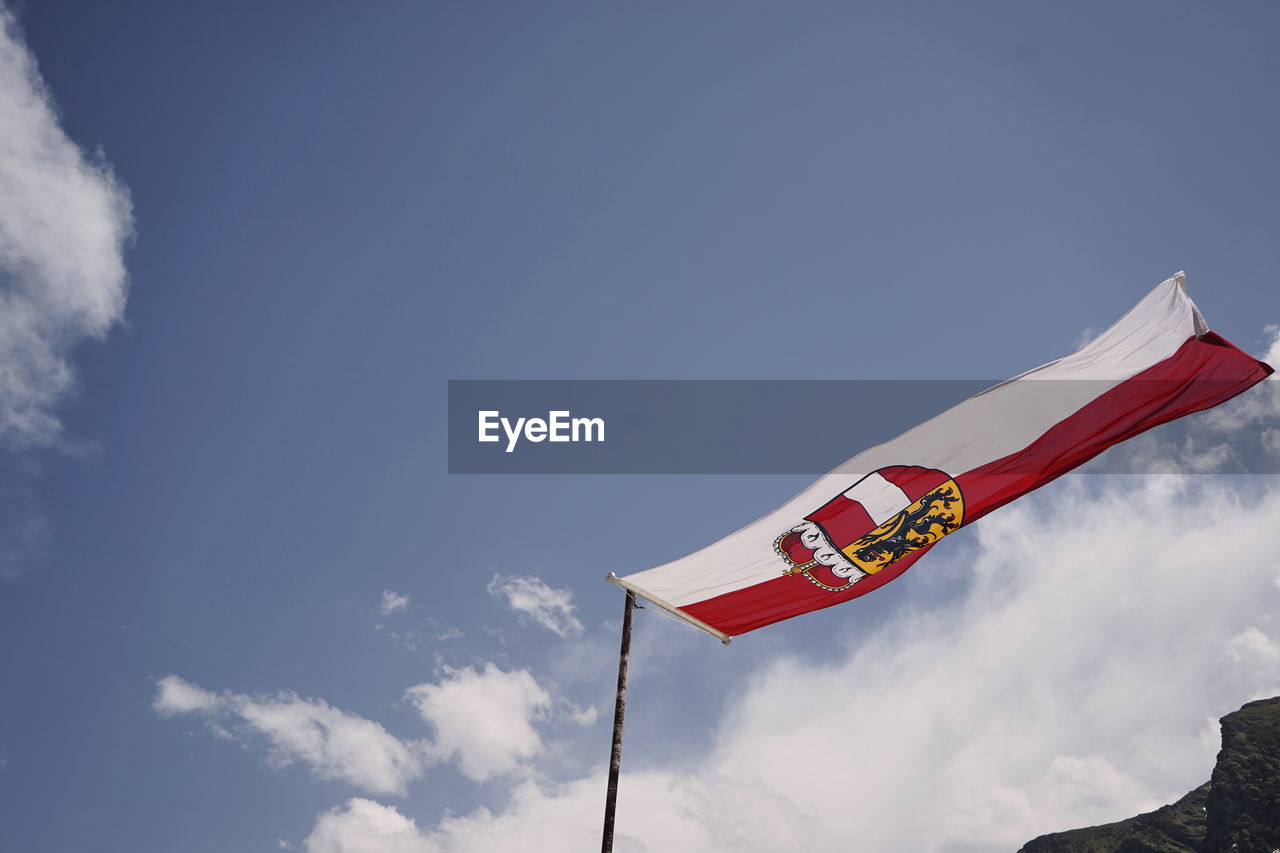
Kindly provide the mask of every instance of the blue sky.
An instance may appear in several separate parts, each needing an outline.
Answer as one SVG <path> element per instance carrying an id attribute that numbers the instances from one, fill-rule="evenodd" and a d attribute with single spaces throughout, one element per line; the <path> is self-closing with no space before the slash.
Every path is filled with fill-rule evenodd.
<path id="1" fill-rule="evenodd" d="M 798 477 L 470 477 L 447 475 L 446 381 L 482 378 L 966 379 L 1007 377 L 1066 353 L 1179 268 L 1212 328 L 1253 354 L 1275 353 L 1280 296 L 1274 280 L 1280 65 L 1270 41 L 1280 15 L 1272 4 L 804 4 L 289 4 L 23 4 L 9 10 L 0 60 L 0 684 L 0 845 L 7 849 L 415 851 L 573 849 L 597 842 L 622 596 L 602 578 L 656 565 L 703 546 L 769 510 L 807 483 Z M 896 583 L 866 598 L 720 644 L 645 612 L 638 615 L 617 850 L 682 850 L 887 849 L 909 818 L 925 851 L 1009 850 L 1038 833 L 1122 817 L 1170 800 L 1206 779 L 1218 744 L 1212 720 L 1254 696 L 1280 692 L 1275 484 L 1264 477 L 1069 478 L 962 531 Z M 1198 428 L 1197 444 L 1153 449 L 1193 456 L 1274 427 L 1270 386 Z"/>

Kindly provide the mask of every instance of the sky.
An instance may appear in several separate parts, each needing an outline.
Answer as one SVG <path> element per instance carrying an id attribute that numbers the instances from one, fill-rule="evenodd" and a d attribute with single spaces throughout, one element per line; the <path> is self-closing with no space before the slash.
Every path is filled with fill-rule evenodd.
<path id="1" fill-rule="evenodd" d="M 19 850 L 372 853 L 591 849 L 600 839 L 623 595 L 603 578 L 649 568 L 700 548 L 772 509 L 809 483 L 806 475 L 450 475 L 446 383 L 464 379 L 1000 379 L 1069 353 L 1179 269 L 1211 328 L 1252 354 L 1280 363 L 1280 289 L 1274 284 L 1280 72 L 1275 4 L 739 3 L 27 3 L 4 6 L 0 86 L 0 848 Z M 871 595 L 721 643 L 645 609 L 636 614 L 615 850 L 1005 852 L 1042 833 L 1118 819 L 1170 802 L 1207 779 L 1218 747 L 1217 717 L 1280 689 L 1280 487 L 1275 476 L 1199 474 L 1252 440 L 1280 460 L 1280 397 L 1271 381 L 1172 434 L 1162 427 L 1127 448 L 1180 474 L 1068 476 L 950 536 L 901 578 Z"/>

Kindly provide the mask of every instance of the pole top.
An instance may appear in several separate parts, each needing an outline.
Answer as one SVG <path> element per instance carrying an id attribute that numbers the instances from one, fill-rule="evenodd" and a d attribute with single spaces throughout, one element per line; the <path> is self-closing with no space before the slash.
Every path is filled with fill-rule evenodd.
<path id="1" fill-rule="evenodd" d="M 730 644 L 732 638 L 725 633 L 692 616 L 684 611 L 627 581 L 620 578 L 613 572 L 609 572 L 606 577 L 607 581 L 616 584 L 629 592 L 644 599 L 658 608 L 668 613 L 686 623 L 717 638 L 726 646 Z"/>

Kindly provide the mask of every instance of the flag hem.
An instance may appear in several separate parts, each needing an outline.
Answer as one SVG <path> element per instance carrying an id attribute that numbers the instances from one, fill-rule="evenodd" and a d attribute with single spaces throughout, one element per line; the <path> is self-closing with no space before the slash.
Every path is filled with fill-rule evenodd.
<path id="1" fill-rule="evenodd" d="M 606 580 L 634 593 L 654 605 L 686 622 L 692 626 L 719 639 L 723 645 L 729 645 L 732 639 L 730 635 L 715 628 L 630 582 L 621 579 L 611 571 L 607 576 Z"/>

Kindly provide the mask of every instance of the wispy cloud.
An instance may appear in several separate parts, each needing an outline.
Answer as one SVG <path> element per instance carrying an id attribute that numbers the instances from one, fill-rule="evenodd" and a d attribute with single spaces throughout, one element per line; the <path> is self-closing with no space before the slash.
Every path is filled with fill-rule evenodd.
<path id="1" fill-rule="evenodd" d="M 388 616 L 393 613 L 405 610 L 408 606 L 410 602 L 409 596 L 389 590 L 383 590 L 380 609 L 383 616 Z"/>
<path id="2" fill-rule="evenodd" d="M 140 636 L 183 645 L 223 657 L 229 657 L 228 652 L 186 639 L 144 630 L 130 625 L 121 624 L 113 626 L 114 629 Z"/>
<path id="3" fill-rule="evenodd" d="M 12 13 L 0 6 L 0 447 L 15 449 L 49 446 L 59 437 L 62 427 L 53 409 L 75 380 L 68 353 L 83 339 L 100 337 L 122 318 L 126 296 L 125 245 L 133 232 L 130 196 L 101 156 L 88 156 L 64 134 L 33 55 L 26 48 Z"/>
<path id="4" fill-rule="evenodd" d="M 34 500 L 20 493 L 14 494 L 0 486 L 0 579 L 11 579 L 20 575 L 31 562 L 41 556 L 52 536 L 52 528 L 47 518 L 39 512 Z"/>
<path id="5" fill-rule="evenodd" d="M 493 596 L 505 599 L 507 607 L 520 616 L 525 617 L 563 637 L 580 636 L 585 628 L 574 614 L 575 606 L 572 601 L 572 591 L 552 588 L 535 576 L 505 576 L 495 574 L 487 586 L 488 592 Z"/>
<path id="6" fill-rule="evenodd" d="M 225 700 L 217 695 L 198 686 L 187 682 L 175 675 L 170 674 L 157 681 L 157 690 L 152 705 L 153 709 L 163 717 L 192 713 L 215 713 L 224 707 Z"/>
<path id="7" fill-rule="evenodd" d="M 215 725 L 219 720 L 235 720 L 242 730 L 265 736 L 270 746 L 271 764 L 279 769 L 299 761 L 307 765 L 316 778 L 341 780 L 374 793 L 404 795 L 409 782 L 420 777 L 431 762 L 422 742 L 400 740 L 371 720 L 337 709 L 322 700 L 302 697 L 288 691 L 257 697 L 232 693 L 215 694 L 171 674 L 158 681 L 152 708 L 163 717 L 199 713 Z M 225 737 L 235 736 L 222 728 Z"/>

